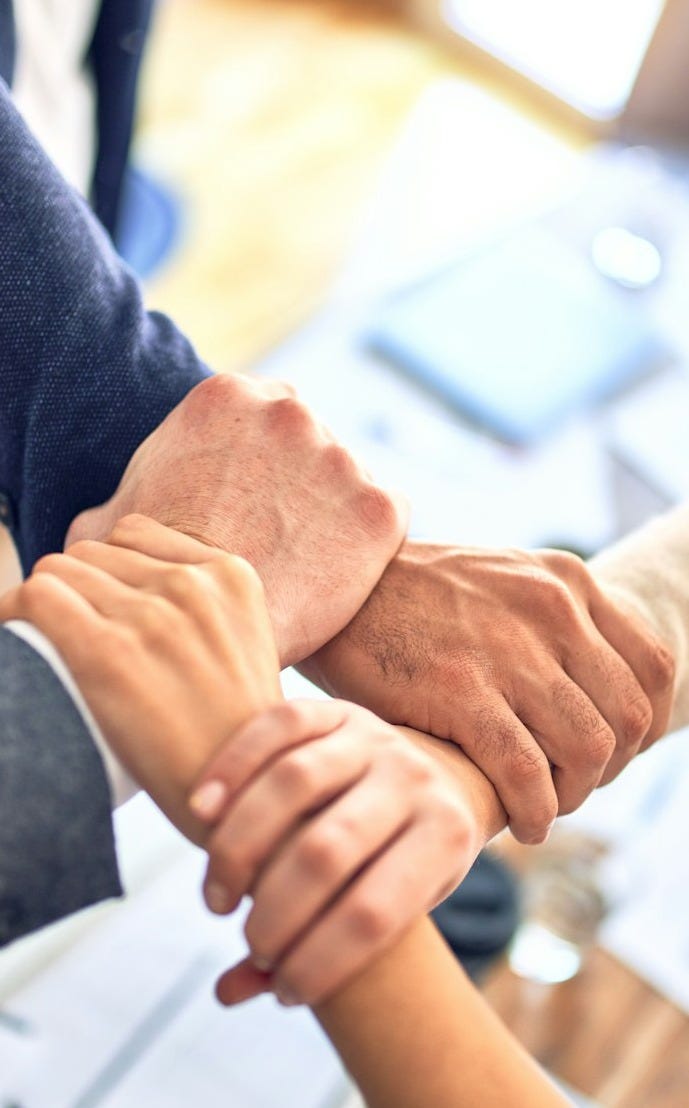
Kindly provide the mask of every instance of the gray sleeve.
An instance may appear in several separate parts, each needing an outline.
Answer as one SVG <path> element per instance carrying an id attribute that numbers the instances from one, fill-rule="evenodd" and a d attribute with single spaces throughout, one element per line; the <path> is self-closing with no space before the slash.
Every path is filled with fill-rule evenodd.
<path id="1" fill-rule="evenodd" d="M 73 912 L 107 898 L 121 894 L 112 827 L 109 790 L 103 764 L 80 715 L 60 681 L 39 654 L 18 637 L 0 627 L 0 947 Z"/>

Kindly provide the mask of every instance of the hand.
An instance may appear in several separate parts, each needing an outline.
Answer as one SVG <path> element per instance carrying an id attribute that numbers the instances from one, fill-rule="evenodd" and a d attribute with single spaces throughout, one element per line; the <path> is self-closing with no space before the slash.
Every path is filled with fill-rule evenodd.
<path id="1" fill-rule="evenodd" d="M 342 702 L 295 701 L 271 709 L 246 725 L 204 770 L 190 804 L 194 814 L 216 824 L 206 843 L 210 858 L 205 888 L 208 905 L 222 914 L 234 910 L 246 893 L 254 898 L 245 931 L 253 956 L 221 977 L 217 991 L 223 1003 L 236 1003 L 271 988 L 284 1003 L 316 1003 L 332 993 L 391 944 L 418 917 L 440 902 L 464 877 L 485 841 L 472 811 L 473 792 L 460 786 L 456 775 L 369 712 Z"/>
<path id="2" fill-rule="evenodd" d="M 404 504 L 372 483 L 355 462 L 284 385 L 225 374 L 199 384 L 136 451 L 114 496 L 106 504 L 79 515 L 70 528 L 66 545 L 83 538 L 105 539 L 120 516 L 137 511 L 250 562 L 261 577 L 283 667 L 309 655 L 343 628 L 365 600 L 403 540 L 407 516 Z"/>
<path id="3" fill-rule="evenodd" d="M 65 660 L 110 745 L 131 774 L 184 833 L 199 842 L 203 828 L 190 817 L 186 800 L 192 782 L 213 751 L 253 714 L 280 700 L 278 660 L 260 582 L 249 563 L 208 547 L 140 516 L 121 520 L 107 544 L 83 541 L 72 546 L 69 555 L 51 555 L 38 562 L 30 579 L 0 600 L 0 621 L 23 619 L 30 621 L 51 640 Z"/>
<path id="4" fill-rule="evenodd" d="M 613 778 L 640 748 L 664 734 L 672 704 L 673 666 L 670 655 L 637 619 L 619 609 L 602 593 L 579 558 L 558 551 L 499 552 L 407 542 L 368 601 L 346 630 L 300 668 L 330 693 L 360 702 L 393 723 L 407 724 L 458 744 L 492 781 L 509 816 L 512 831 L 521 842 L 542 842 L 557 814 L 573 811 L 597 785 Z"/>

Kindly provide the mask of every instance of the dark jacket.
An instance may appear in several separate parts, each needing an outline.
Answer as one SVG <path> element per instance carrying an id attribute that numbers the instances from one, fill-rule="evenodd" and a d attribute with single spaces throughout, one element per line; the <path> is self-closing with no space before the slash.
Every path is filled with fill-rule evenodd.
<path id="1" fill-rule="evenodd" d="M 26 572 L 40 554 L 60 550 L 73 515 L 111 496 L 132 453 L 189 390 L 209 374 L 186 339 L 163 314 L 145 312 L 137 280 L 117 256 L 108 235 L 85 202 L 65 182 L 23 123 L 5 82 L 0 79 L 0 521 L 10 526 Z M 0 628 L 0 946 L 45 923 L 119 891 L 106 779 L 101 760 L 69 699 L 43 661 L 25 644 Z M 100 142 L 95 183 L 95 205 L 107 228 L 113 228 L 131 124 L 136 74 L 151 6 L 148 0 L 104 0 L 91 52 L 98 83 Z M 14 54 L 11 4 L 0 0 L 0 62 L 11 79 Z"/>
<path id="2" fill-rule="evenodd" d="M 146 39 L 150 26 L 154 0 L 103 0 L 89 52 L 89 61 L 94 75 L 97 99 L 98 144 L 92 189 L 93 207 L 100 220 L 113 237 L 116 232 L 120 196 L 132 132 L 138 76 Z M 12 0 L 0 0 L 0 75 L 11 88 L 16 50 Z"/>

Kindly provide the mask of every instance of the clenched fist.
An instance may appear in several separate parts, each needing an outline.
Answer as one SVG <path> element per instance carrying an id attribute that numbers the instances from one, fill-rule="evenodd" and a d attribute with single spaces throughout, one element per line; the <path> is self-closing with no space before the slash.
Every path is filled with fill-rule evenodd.
<path id="1" fill-rule="evenodd" d="M 333 694 L 357 701 L 393 723 L 404 724 L 457 743 L 492 781 L 509 816 L 513 833 L 524 842 L 541 842 L 556 816 L 574 810 L 598 784 L 611 779 L 640 749 L 665 733 L 672 702 L 673 662 L 667 651 L 638 619 L 611 603 L 579 558 L 557 551 L 495 551 L 407 542 L 363 608 L 342 634 L 303 666 L 304 672 Z"/>
<path id="2" fill-rule="evenodd" d="M 378 487 L 296 397 L 289 386 L 237 376 L 214 377 L 198 385 L 136 451 L 114 496 L 106 504 L 80 514 L 70 528 L 66 545 L 83 538 L 105 539 L 121 516 L 137 512 L 247 560 L 261 577 L 283 667 L 307 656 L 340 631 L 365 601 L 403 540 L 407 518 L 405 502 Z"/>

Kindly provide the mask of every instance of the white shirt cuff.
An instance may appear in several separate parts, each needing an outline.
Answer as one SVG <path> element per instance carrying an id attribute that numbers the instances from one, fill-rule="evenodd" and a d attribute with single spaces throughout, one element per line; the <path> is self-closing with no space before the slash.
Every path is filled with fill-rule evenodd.
<path id="1" fill-rule="evenodd" d="M 113 807 L 119 807 L 139 791 L 139 787 L 127 772 L 111 750 L 100 728 L 66 664 L 60 654 L 46 636 L 33 625 L 24 621 L 9 621 L 4 626 L 23 640 L 42 656 L 60 680 L 76 706 L 102 758 L 110 786 Z"/>

